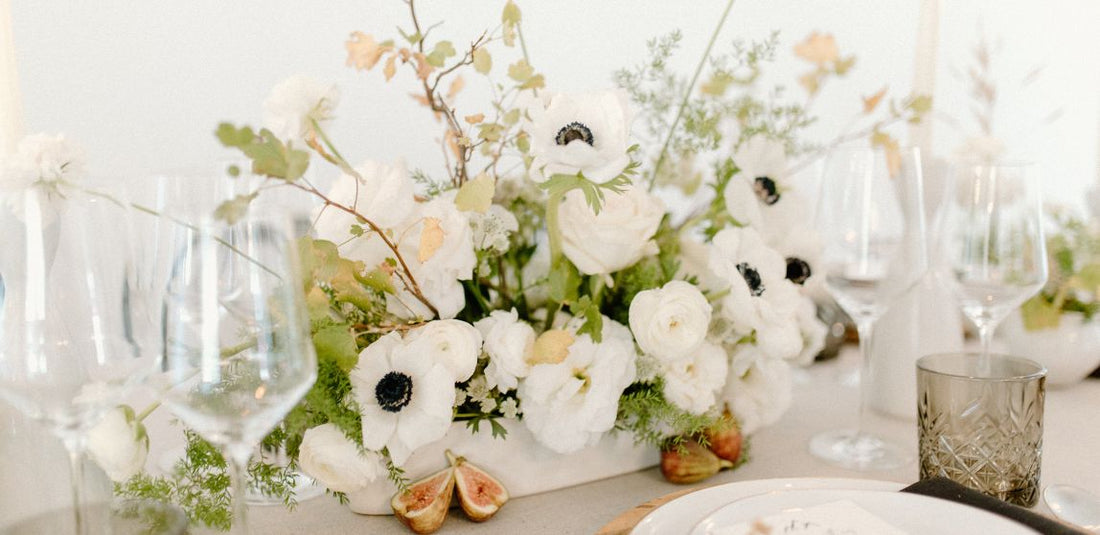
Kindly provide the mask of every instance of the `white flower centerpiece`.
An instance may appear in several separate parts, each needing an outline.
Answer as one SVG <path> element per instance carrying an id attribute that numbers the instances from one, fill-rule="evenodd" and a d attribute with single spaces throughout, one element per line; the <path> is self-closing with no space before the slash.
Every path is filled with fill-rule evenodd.
<path id="1" fill-rule="evenodd" d="M 776 38 L 752 45 L 737 43 L 729 54 L 703 54 L 709 78 L 689 80 L 665 69 L 680 36 L 674 33 L 649 43 L 653 61 L 615 75 L 620 88 L 587 93 L 555 92 L 514 47 L 522 16 L 510 1 L 495 32 L 483 34 L 461 50 L 449 41 L 430 41 L 412 8 L 411 29 L 400 42 L 355 32 L 346 43 L 349 65 L 365 71 L 379 67 L 387 83 L 406 76 L 419 88 L 415 98 L 441 121 L 446 167 L 440 174 L 398 160 L 347 162 L 325 131 L 338 112 L 335 87 L 296 76 L 277 86 L 265 104 L 266 128 L 220 124 L 217 138 L 251 159 L 250 173 L 265 177 L 258 189 L 289 188 L 318 199 L 311 235 L 300 240 L 308 304 L 319 365 L 317 384 L 264 442 L 286 450 L 291 465 L 276 468 L 254 459 L 251 471 L 265 489 L 292 501 L 288 479 L 300 468 L 360 512 L 388 513 L 390 495 L 445 465 L 442 449 L 452 449 L 496 475 L 517 496 L 654 465 L 659 450 L 674 451 L 737 424 L 747 436 L 777 420 L 790 406 L 791 368 L 811 362 L 826 334 L 804 290 L 815 274 L 816 240 L 806 218 L 809 204 L 788 179 L 818 147 L 797 138 L 811 119 L 807 105 L 827 80 L 845 75 L 854 60 L 839 56 L 830 36 L 814 35 L 795 52 L 811 62 L 802 102 L 755 97 L 751 90 L 762 67 L 776 55 Z M 187 431 L 187 454 L 168 475 L 141 474 L 119 482 L 118 493 L 139 497 L 206 496 L 183 504 L 195 520 L 225 529 L 229 518 L 215 504 L 225 491 L 203 482 L 221 470 L 208 444 Z M 919 119 L 928 102 L 911 98 L 893 104 L 886 117 L 873 117 L 881 93 L 865 100 L 859 115 L 869 123 L 864 130 L 843 133 L 838 140 L 870 136 L 877 143 L 893 143 L 883 129 L 888 123 Z M 459 112 L 453 100 L 473 73 L 495 89 L 483 108 Z M 658 194 L 674 186 L 697 195 L 692 213 L 672 214 Z M 305 174 L 318 161 L 337 177 L 329 192 L 315 188 Z M 222 206 L 224 213 L 244 211 L 256 195 L 245 193 Z M 517 56 L 504 67 L 489 46 L 498 42 Z M 521 478 L 542 471 L 546 485 L 527 486 Z M 608 468 L 608 457 L 624 461 Z"/>

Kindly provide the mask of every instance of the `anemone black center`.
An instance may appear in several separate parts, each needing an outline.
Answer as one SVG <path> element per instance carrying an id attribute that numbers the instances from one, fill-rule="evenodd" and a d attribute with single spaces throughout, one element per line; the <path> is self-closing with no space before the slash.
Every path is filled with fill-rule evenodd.
<path id="1" fill-rule="evenodd" d="M 741 263 L 737 265 L 737 270 L 745 280 L 753 296 L 758 296 L 762 295 L 765 289 L 759 273 L 756 268 L 753 267 L 747 263 Z"/>
<path id="2" fill-rule="evenodd" d="M 412 389 L 413 385 L 412 380 L 409 376 L 399 372 L 390 371 L 377 384 L 375 388 L 375 397 L 380 407 L 384 410 L 395 413 L 398 412 L 411 402 Z"/>
<path id="3" fill-rule="evenodd" d="M 564 146 L 575 140 L 580 140 L 591 146 L 594 144 L 594 138 L 590 129 L 582 123 L 578 122 L 571 122 L 560 129 L 555 137 L 555 144 Z"/>
<path id="4" fill-rule="evenodd" d="M 753 188 L 757 196 L 760 200 L 768 205 L 773 205 L 780 199 L 780 195 L 777 190 L 777 186 L 774 180 L 766 176 L 755 177 Z"/>
<path id="5" fill-rule="evenodd" d="M 790 257 L 786 259 L 786 278 L 796 284 L 803 285 L 808 278 L 813 274 L 809 264 L 805 261 L 796 257 Z"/>

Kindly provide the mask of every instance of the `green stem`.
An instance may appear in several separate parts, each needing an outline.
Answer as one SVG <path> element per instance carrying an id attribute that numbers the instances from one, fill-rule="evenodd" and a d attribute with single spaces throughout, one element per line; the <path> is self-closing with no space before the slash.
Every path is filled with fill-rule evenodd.
<path id="1" fill-rule="evenodd" d="M 161 405 L 161 401 L 155 401 L 147 407 L 140 413 L 136 415 L 136 421 L 141 422 L 153 412 Z"/>
<path id="2" fill-rule="evenodd" d="M 735 0 L 729 0 L 711 36 L 706 48 L 686 89 L 674 120 L 669 129 L 656 162 L 650 182 L 648 186 L 651 192 L 656 182 L 656 178 L 665 160 L 674 133 L 685 111 L 694 88 L 709 57 L 717 38 L 727 19 Z"/>
<path id="3" fill-rule="evenodd" d="M 552 269 L 557 265 L 561 258 L 562 254 L 562 238 L 559 223 L 559 214 L 561 202 L 563 201 L 566 191 L 551 191 L 548 195 L 546 210 L 546 219 L 548 238 L 548 242 L 550 249 L 550 264 Z"/>

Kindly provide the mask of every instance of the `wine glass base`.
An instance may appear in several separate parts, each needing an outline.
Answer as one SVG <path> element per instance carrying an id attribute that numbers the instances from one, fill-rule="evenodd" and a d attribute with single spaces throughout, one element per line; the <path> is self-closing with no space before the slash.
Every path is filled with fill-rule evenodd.
<path id="1" fill-rule="evenodd" d="M 316 482 L 314 479 L 300 472 L 295 472 L 295 483 L 292 488 L 293 492 L 294 501 L 300 503 L 323 495 L 325 491 L 325 487 Z M 264 493 L 250 485 L 245 492 L 245 498 L 249 506 L 281 506 L 286 505 L 281 497 L 269 495 Z"/>
<path id="2" fill-rule="evenodd" d="M 188 520 L 185 514 L 177 507 L 161 502 L 137 500 L 126 500 L 115 504 L 105 503 L 87 504 L 84 522 L 88 534 L 129 535 L 145 534 L 156 535 L 180 535 L 187 532 Z M 0 535 L 77 534 L 73 507 L 53 510 L 20 520 L 13 524 L 0 526 Z"/>
<path id="3" fill-rule="evenodd" d="M 809 444 L 811 454 L 831 464 L 854 470 L 867 471 L 888 470 L 901 467 L 912 462 L 913 456 L 900 446 L 865 433 L 860 433 L 854 430 L 836 430 L 820 433 L 812 437 Z"/>

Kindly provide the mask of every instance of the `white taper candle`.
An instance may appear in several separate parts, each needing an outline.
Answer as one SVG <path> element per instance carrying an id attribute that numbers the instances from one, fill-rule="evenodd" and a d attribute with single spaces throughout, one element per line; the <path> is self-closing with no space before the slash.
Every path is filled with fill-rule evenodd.
<path id="1" fill-rule="evenodd" d="M 23 132 L 23 118 L 16 63 L 10 0 L 0 0 L 0 155 L 12 152 L 15 148 Z"/>

